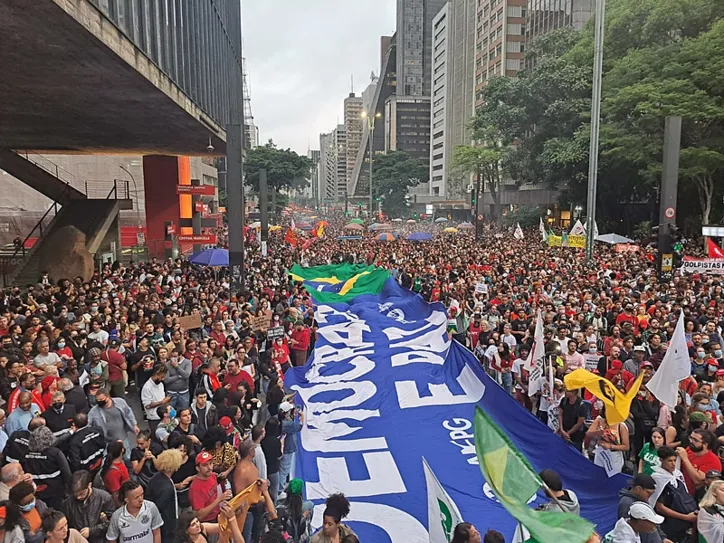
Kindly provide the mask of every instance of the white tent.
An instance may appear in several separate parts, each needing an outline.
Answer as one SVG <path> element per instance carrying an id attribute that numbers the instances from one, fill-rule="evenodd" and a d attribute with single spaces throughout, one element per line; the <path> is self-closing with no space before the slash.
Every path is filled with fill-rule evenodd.
<path id="1" fill-rule="evenodd" d="M 628 238 L 614 233 L 598 235 L 594 240 L 601 242 L 613 245 L 613 244 L 628 243 L 634 243 L 634 240 Z"/>

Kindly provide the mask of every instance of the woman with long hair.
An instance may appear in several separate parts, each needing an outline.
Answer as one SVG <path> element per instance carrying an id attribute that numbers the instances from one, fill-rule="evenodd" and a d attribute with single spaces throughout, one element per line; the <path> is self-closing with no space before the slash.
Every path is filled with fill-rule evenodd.
<path id="1" fill-rule="evenodd" d="M 50 509 L 43 515 L 42 528 L 45 534 L 45 543 L 87 543 L 87 539 L 80 534 L 76 529 L 69 529 L 68 521 L 64 513 L 58 510 Z"/>
<path id="2" fill-rule="evenodd" d="M 700 537 L 707 543 L 724 541 L 724 481 L 720 480 L 715 480 L 709 487 L 704 497 L 701 501 L 697 519 L 697 527 Z"/>
<path id="3" fill-rule="evenodd" d="M 230 538 L 227 533 L 221 531 L 217 523 L 200 522 L 194 511 L 190 510 L 184 511 L 179 517 L 177 524 L 177 541 L 180 543 L 205 543 L 208 541 L 207 536 L 218 536 L 218 543 L 242 543 L 244 539 L 236 516 L 233 510 L 228 504 L 221 505 L 221 513 L 228 521 L 232 533 Z"/>
<path id="4" fill-rule="evenodd" d="M 638 471 L 650 475 L 653 473 L 654 467 L 660 466 L 661 462 L 656 451 L 660 447 L 664 445 L 666 439 L 665 435 L 666 431 L 662 427 L 657 427 L 652 430 L 650 442 L 646 443 L 638 454 L 639 460 Z"/>
<path id="5" fill-rule="evenodd" d="M 287 496 L 286 502 L 287 520 L 286 530 L 295 542 L 307 541 L 311 534 L 311 526 L 314 506 L 312 502 L 303 500 L 303 488 L 304 484 L 301 479 L 292 479 L 287 486 L 286 492 Z"/>
<path id="6" fill-rule="evenodd" d="M 463 522 L 455 526 L 451 543 L 481 543 L 481 534 L 471 523 Z"/>
<path id="7" fill-rule="evenodd" d="M 119 440 L 108 444 L 107 451 L 100 474 L 106 489 L 113 497 L 117 505 L 120 506 L 121 502 L 118 496 L 119 491 L 123 483 L 130 479 L 128 471 L 123 459 L 125 451 L 125 446 L 123 442 Z"/>
<path id="8" fill-rule="evenodd" d="M 326 502 L 326 507 L 323 516 L 323 520 L 322 529 L 312 537 L 311 543 L 335 543 L 339 542 L 347 536 L 355 533 L 341 521 L 349 515 L 350 509 L 350 504 L 347 498 L 340 493 L 330 495 Z"/>
<path id="9" fill-rule="evenodd" d="M 0 540 L 3 543 L 23 543 L 25 540 L 21 526 L 22 516 L 21 512 L 17 505 L 9 501 L 2 501 L 0 504 Z"/>
<path id="10" fill-rule="evenodd" d="M 281 424 L 277 417 L 272 417 L 267 420 L 265 426 L 265 436 L 261 441 L 261 448 L 265 457 L 267 468 L 267 478 L 269 481 L 269 491 L 273 502 L 276 504 L 277 500 L 279 485 L 279 470 L 280 460 L 283 455 L 282 446 L 280 439 L 281 431 Z"/>

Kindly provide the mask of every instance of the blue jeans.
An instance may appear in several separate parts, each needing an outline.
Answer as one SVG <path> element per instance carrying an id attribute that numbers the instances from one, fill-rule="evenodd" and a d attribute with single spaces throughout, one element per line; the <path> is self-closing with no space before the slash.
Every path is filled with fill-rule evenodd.
<path id="1" fill-rule="evenodd" d="M 177 414 L 180 410 L 189 408 L 190 405 L 189 400 L 189 394 L 188 390 L 184 392 L 178 392 L 168 391 L 167 394 L 171 397 L 170 405 L 176 410 Z"/>
<path id="2" fill-rule="evenodd" d="M 508 394 L 512 394 L 513 380 L 512 372 L 501 373 L 502 381 L 502 387 L 506 390 Z"/>
<path id="3" fill-rule="evenodd" d="M 272 500 L 275 506 L 277 505 L 277 500 L 279 492 L 279 474 L 280 473 L 276 472 L 272 474 L 268 474 L 269 486 L 269 493 Z"/>
<path id="4" fill-rule="evenodd" d="M 287 476 L 290 474 L 293 463 L 295 452 L 289 453 L 284 453 L 280 460 L 278 477 L 279 475 L 279 493 L 284 492 L 287 482 Z"/>

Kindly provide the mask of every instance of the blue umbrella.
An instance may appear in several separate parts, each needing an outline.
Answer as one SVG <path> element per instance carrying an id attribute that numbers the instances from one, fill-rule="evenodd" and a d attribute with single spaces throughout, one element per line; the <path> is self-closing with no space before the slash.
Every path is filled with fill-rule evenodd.
<path id="1" fill-rule="evenodd" d="M 213 248 L 211 249 L 204 250 L 191 256 L 189 260 L 192 264 L 207 266 L 222 266 L 229 267 L 229 253 L 227 249 Z"/>
<path id="2" fill-rule="evenodd" d="M 435 218 L 435 223 L 444 223 L 448 222 L 448 219 L 444 217 L 440 217 L 436 219 Z"/>
<path id="3" fill-rule="evenodd" d="M 432 239 L 432 235 L 430 233 L 424 232 L 414 232 L 407 237 L 407 240 L 416 241 L 428 241 Z"/>

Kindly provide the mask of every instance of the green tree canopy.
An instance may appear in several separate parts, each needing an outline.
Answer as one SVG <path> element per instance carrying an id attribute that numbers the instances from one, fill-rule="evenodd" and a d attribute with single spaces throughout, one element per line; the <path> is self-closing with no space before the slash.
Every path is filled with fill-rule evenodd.
<path id="1" fill-rule="evenodd" d="M 267 170 L 267 182 L 269 192 L 294 189 L 301 190 L 308 186 L 313 163 L 309 158 L 299 155 L 291 149 L 279 149 L 273 141 L 269 140 L 267 144 L 246 151 L 245 161 L 246 185 L 257 193 L 259 192 L 259 172 L 262 168 Z"/>
<path id="2" fill-rule="evenodd" d="M 382 200 L 382 207 L 386 214 L 395 217 L 400 217 L 407 214 L 407 206 L 406 197 L 410 188 L 428 181 L 429 173 L 427 165 L 421 160 L 402 151 L 393 151 L 383 154 L 375 155 L 373 163 L 373 198 Z"/>

